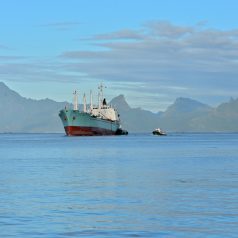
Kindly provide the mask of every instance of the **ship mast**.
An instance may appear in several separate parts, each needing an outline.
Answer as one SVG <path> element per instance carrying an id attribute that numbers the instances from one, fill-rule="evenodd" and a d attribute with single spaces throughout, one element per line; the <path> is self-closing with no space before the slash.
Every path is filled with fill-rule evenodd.
<path id="1" fill-rule="evenodd" d="M 90 90 L 90 109 L 92 112 L 93 108 L 93 99 L 92 90 Z"/>
<path id="2" fill-rule="evenodd" d="M 98 92 L 98 109 L 101 109 L 101 103 L 100 100 L 101 102 L 100 96 L 100 92 Z"/>
<path id="3" fill-rule="evenodd" d="M 103 101 L 104 97 L 103 93 L 103 89 L 106 88 L 102 83 L 98 86 L 99 91 L 98 96 L 99 94 L 99 108 L 101 108 Z"/>
<path id="4" fill-rule="evenodd" d="M 78 110 L 78 94 L 76 90 L 73 92 L 74 97 L 73 98 L 73 104 L 74 110 Z"/>
<path id="5" fill-rule="evenodd" d="M 87 111 L 86 100 L 86 96 L 84 92 L 83 100 L 84 104 L 84 108 L 83 111 L 86 112 Z"/>

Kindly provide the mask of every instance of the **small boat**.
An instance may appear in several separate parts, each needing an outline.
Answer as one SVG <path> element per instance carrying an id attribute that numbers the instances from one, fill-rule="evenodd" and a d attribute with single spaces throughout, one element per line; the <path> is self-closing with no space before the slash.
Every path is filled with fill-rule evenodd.
<path id="1" fill-rule="evenodd" d="M 157 128 L 152 132 L 154 136 L 155 135 L 168 135 L 159 128 Z"/>

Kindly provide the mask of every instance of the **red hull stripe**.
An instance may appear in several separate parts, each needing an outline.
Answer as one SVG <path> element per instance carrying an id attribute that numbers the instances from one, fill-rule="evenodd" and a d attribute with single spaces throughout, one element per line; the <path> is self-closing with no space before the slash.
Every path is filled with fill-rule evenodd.
<path id="1" fill-rule="evenodd" d="M 66 134 L 69 136 L 86 136 L 103 135 L 115 135 L 115 131 L 113 131 L 101 128 L 92 127 L 88 127 L 70 126 L 66 126 L 65 129 Z"/>

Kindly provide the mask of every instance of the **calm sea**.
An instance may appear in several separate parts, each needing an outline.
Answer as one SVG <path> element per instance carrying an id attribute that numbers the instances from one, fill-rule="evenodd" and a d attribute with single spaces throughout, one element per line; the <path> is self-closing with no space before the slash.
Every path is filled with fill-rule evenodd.
<path id="1" fill-rule="evenodd" d="M 92 137 L 67 137 L 62 134 L 0 134 L 0 237 L 107 237 L 238 237 L 238 134 L 172 134 L 165 137 L 154 136 L 149 134 L 139 134 L 124 136 Z"/>

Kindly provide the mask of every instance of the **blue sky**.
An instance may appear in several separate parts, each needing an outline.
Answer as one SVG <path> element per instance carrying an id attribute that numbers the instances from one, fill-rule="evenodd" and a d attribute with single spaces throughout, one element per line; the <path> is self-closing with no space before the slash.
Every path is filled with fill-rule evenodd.
<path id="1" fill-rule="evenodd" d="M 0 18 L 0 80 L 24 96 L 38 99 L 47 97 L 60 101 L 71 101 L 73 89 L 77 89 L 81 92 L 88 92 L 91 88 L 96 91 L 97 85 L 102 82 L 107 85 L 106 95 L 110 99 L 119 94 L 124 94 L 130 105 L 134 107 L 140 107 L 154 111 L 163 110 L 178 97 L 190 97 L 212 105 L 216 105 L 238 95 L 238 13 L 237 15 L 238 2 L 230 0 L 224 1 L 196 1 L 124 0 L 116 1 L 102 0 L 98 1 L 64 0 L 37 1 L 17 0 L 1 1 Z"/>

